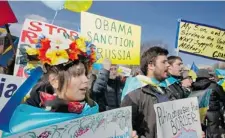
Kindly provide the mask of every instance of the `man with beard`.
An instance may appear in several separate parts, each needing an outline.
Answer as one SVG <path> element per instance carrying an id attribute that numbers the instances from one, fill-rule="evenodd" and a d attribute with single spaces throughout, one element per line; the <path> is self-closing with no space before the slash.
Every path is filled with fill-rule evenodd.
<path id="1" fill-rule="evenodd" d="M 187 92 L 182 88 L 181 80 L 182 78 L 183 64 L 182 59 L 180 57 L 176 56 L 170 56 L 169 58 L 168 56 L 168 61 L 169 65 L 168 72 L 169 76 L 166 80 L 167 86 L 170 91 L 176 96 L 176 100 L 177 99 L 187 98 L 189 95 L 189 93 L 185 93 Z"/>
<path id="2" fill-rule="evenodd" d="M 141 65 L 140 65 L 142 73 L 144 74 L 147 79 L 151 80 L 151 83 L 150 83 L 146 86 L 137 89 L 127 94 L 122 101 L 121 106 L 123 107 L 128 106 L 132 106 L 132 121 L 133 129 L 137 131 L 138 136 L 141 138 L 156 138 L 157 136 L 156 131 L 157 133 L 156 126 L 156 117 L 155 112 L 153 106 L 156 103 L 164 102 L 166 101 L 173 100 L 174 98 L 165 88 L 160 86 L 160 82 L 167 78 L 167 72 L 169 64 L 168 63 L 167 58 L 168 52 L 167 50 L 160 47 L 151 47 L 145 52 L 143 54 L 141 58 Z"/>

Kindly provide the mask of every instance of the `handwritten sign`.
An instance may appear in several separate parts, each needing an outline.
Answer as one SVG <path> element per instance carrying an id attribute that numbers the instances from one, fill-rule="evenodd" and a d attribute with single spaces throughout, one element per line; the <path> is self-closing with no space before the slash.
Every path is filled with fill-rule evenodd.
<path id="1" fill-rule="evenodd" d="M 64 28 L 50 24 L 44 22 L 27 19 L 26 19 L 23 26 L 20 39 L 19 41 L 18 48 L 16 56 L 16 61 L 14 71 L 14 75 L 27 78 L 29 74 L 30 73 L 26 72 L 28 68 L 34 68 L 38 66 L 41 66 L 41 63 L 37 61 L 36 63 L 32 62 L 32 66 L 30 63 L 29 65 L 29 61 L 26 56 L 26 49 L 27 47 L 31 48 L 35 48 L 40 45 L 38 41 L 38 39 L 44 35 L 44 36 L 52 41 L 50 43 L 51 49 L 66 49 L 68 48 L 71 41 L 65 37 L 66 33 L 69 37 L 73 37 L 78 36 L 78 32 Z"/>
<path id="2" fill-rule="evenodd" d="M 197 138 L 201 138 L 202 131 L 201 128 L 200 117 L 199 112 L 198 101 L 196 97 L 192 98 L 190 98 L 179 100 L 155 104 L 154 107 L 156 113 L 157 127 L 157 134 L 158 138 L 185 138 L 190 137 Z"/>
<path id="3" fill-rule="evenodd" d="M 131 136 L 132 127 L 131 120 L 131 107 L 123 107 L 125 108 L 121 108 L 100 113 L 94 115 L 88 116 L 73 120 L 68 121 L 53 125 L 41 128 L 18 134 L 9 137 L 9 138 L 22 137 L 20 138 L 48 137 L 48 136 L 52 138 L 72 138 L 70 137 L 77 138 L 118 138 L 116 137 L 125 138 L 130 138 Z"/>
<path id="4" fill-rule="evenodd" d="M 82 35 L 87 36 L 97 47 L 97 51 L 99 55 L 99 59 L 97 63 L 102 63 L 103 59 L 105 58 L 109 58 L 111 59 L 113 64 L 118 64 L 139 65 L 140 63 L 140 54 L 141 32 L 141 27 L 139 26 L 126 23 L 101 16 L 85 12 L 81 12 L 81 31 Z"/>
<path id="5" fill-rule="evenodd" d="M 130 76 L 131 74 L 131 70 L 132 69 L 128 68 L 122 66 L 119 66 L 117 72 L 123 76 Z"/>
<path id="6" fill-rule="evenodd" d="M 24 78 L 12 76 L 8 75 L 0 74 L 0 102 L 1 100 L 0 109 L 0 113 L 1 111 L 8 101 L 13 95 L 20 86 L 25 80 Z"/>
<path id="7" fill-rule="evenodd" d="M 211 58 L 215 59 L 224 60 L 225 60 L 225 30 L 219 28 L 201 24 L 187 21 L 181 20 L 179 24 L 179 28 L 178 39 L 177 45 L 180 51 L 186 52 Z"/>

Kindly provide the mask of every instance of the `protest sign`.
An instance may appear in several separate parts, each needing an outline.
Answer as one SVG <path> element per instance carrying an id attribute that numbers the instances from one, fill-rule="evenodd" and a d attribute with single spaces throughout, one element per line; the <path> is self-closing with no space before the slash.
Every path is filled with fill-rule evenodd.
<path id="1" fill-rule="evenodd" d="M 139 65 L 140 63 L 140 54 L 141 32 L 141 27 L 139 26 L 130 24 L 112 19 L 97 15 L 85 12 L 81 12 L 81 34 L 85 36 L 89 39 L 96 45 L 97 49 L 97 53 L 99 54 L 99 58 L 100 58 L 97 63 L 102 63 L 103 59 L 107 58 L 111 59 L 113 64 Z"/>
<path id="2" fill-rule="evenodd" d="M 187 138 L 185 137 L 201 138 L 202 133 L 200 119 L 198 103 L 198 101 L 196 97 L 192 98 L 190 98 L 161 103 L 155 104 L 154 107 L 156 113 L 157 127 L 157 134 L 158 138 Z"/>
<path id="3" fill-rule="evenodd" d="M 131 70 L 132 69 L 128 68 L 122 66 L 119 66 L 117 72 L 122 76 L 130 76 L 131 74 Z"/>
<path id="4" fill-rule="evenodd" d="M 0 113 L 1 111 L 6 104 L 16 91 L 25 80 L 24 78 L 18 77 L 2 74 L 0 76 L 0 102 L 1 100 L 0 109 Z"/>
<path id="5" fill-rule="evenodd" d="M 131 118 L 131 107 L 123 107 L 125 108 L 121 108 L 99 113 L 89 116 L 87 116 L 80 118 L 68 121 L 67 121 L 52 125 L 36 129 L 25 132 L 10 136 L 9 138 L 20 137 L 28 138 L 41 137 L 61 138 L 71 138 L 71 137 L 75 138 L 79 137 L 80 138 L 118 138 L 116 137 L 125 138 L 130 138 L 131 136 L 132 129 Z"/>
<path id="6" fill-rule="evenodd" d="M 34 70 L 28 78 L 22 83 L 22 81 L 21 82 L 22 84 L 18 88 L 11 97 L 12 98 L 8 99 L 4 106 L 2 108 L 0 114 L 0 130 L 2 130 L 5 132 L 10 132 L 12 127 L 10 126 L 14 123 L 10 120 L 14 117 L 13 116 L 19 120 L 22 118 L 17 118 L 22 116 L 17 116 L 17 115 L 15 112 L 17 108 L 21 103 L 23 99 L 26 95 L 30 91 L 32 87 L 36 84 L 43 74 L 41 67 L 38 67 L 34 69 Z M 11 85 L 10 83 L 7 87 Z M 21 109 L 18 110 L 21 111 Z M 13 78 L 15 78 L 14 76 Z M 22 117 L 24 117 L 23 115 Z"/>
<path id="7" fill-rule="evenodd" d="M 219 60 L 225 60 L 225 48 L 224 50 L 225 44 L 225 30 L 220 28 L 207 25 L 188 21 L 182 20 L 181 20 L 178 25 L 177 47 L 179 48 L 179 51 L 197 55 Z"/>
<path id="8" fill-rule="evenodd" d="M 27 58 L 26 52 L 29 47 L 30 51 L 28 52 L 33 53 L 37 52 L 31 48 L 40 48 L 43 43 L 44 43 L 51 46 L 49 47 L 54 50 L 61 49 L 67 49 L 72 41 L 68 38 L 78 36 L 78 32 L 57 26 L 47 23 L 44 22 L 27 19 L 26 19 L 23 26 L 21 33 L 16 56 L 16 61 L 14 70 L 14 74 L 15 76 L 28 77 L 30 72 L 29 72 L 32 68 L 36 68 L 37 66 L 41 66 L 41 63 L 38 61 L 30 63 L 28 59 Z M 45 41 L 44 37 L 51 41 L 49 45 L 48 42 L 49 41 Z M 54 58 L 57 60 L 61 57 L 56 55 Z M 40 38 L 44 38 L 43 39 L 40 43 Z M 32 57 L 33 56 L 29 57 L 32 58 Z"/>

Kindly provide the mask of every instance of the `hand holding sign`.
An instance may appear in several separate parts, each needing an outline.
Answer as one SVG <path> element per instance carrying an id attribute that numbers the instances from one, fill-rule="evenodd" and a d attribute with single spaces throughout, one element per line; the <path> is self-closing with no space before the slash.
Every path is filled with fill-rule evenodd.
<path id="1" fill-rule="evenodd" d="M 111 60 L 106 58 L 105 60 L 104 58 L 103 64 L 103 68 L 109 71 L 111 66 Z"/>
<path id="2" fill-rule="evenodd" d="M 133 130 L 132 134 L 132 138 L 138 138 L 138 136 L 135 130 L 134 132 Z"/>

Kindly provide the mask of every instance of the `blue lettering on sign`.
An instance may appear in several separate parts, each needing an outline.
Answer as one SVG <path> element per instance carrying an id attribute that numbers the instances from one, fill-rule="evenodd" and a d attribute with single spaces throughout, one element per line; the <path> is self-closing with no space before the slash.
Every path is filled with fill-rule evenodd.
<path id="1" fill-rule="evenodd" d="M 17 85 L 15 84 L 9 84 L 7 85 L 5 84 L 6 78 L 1 78 L 0 83 L 0 97 L 5 96 L 3 97 L 10 98 L 17 89 Z"/>

